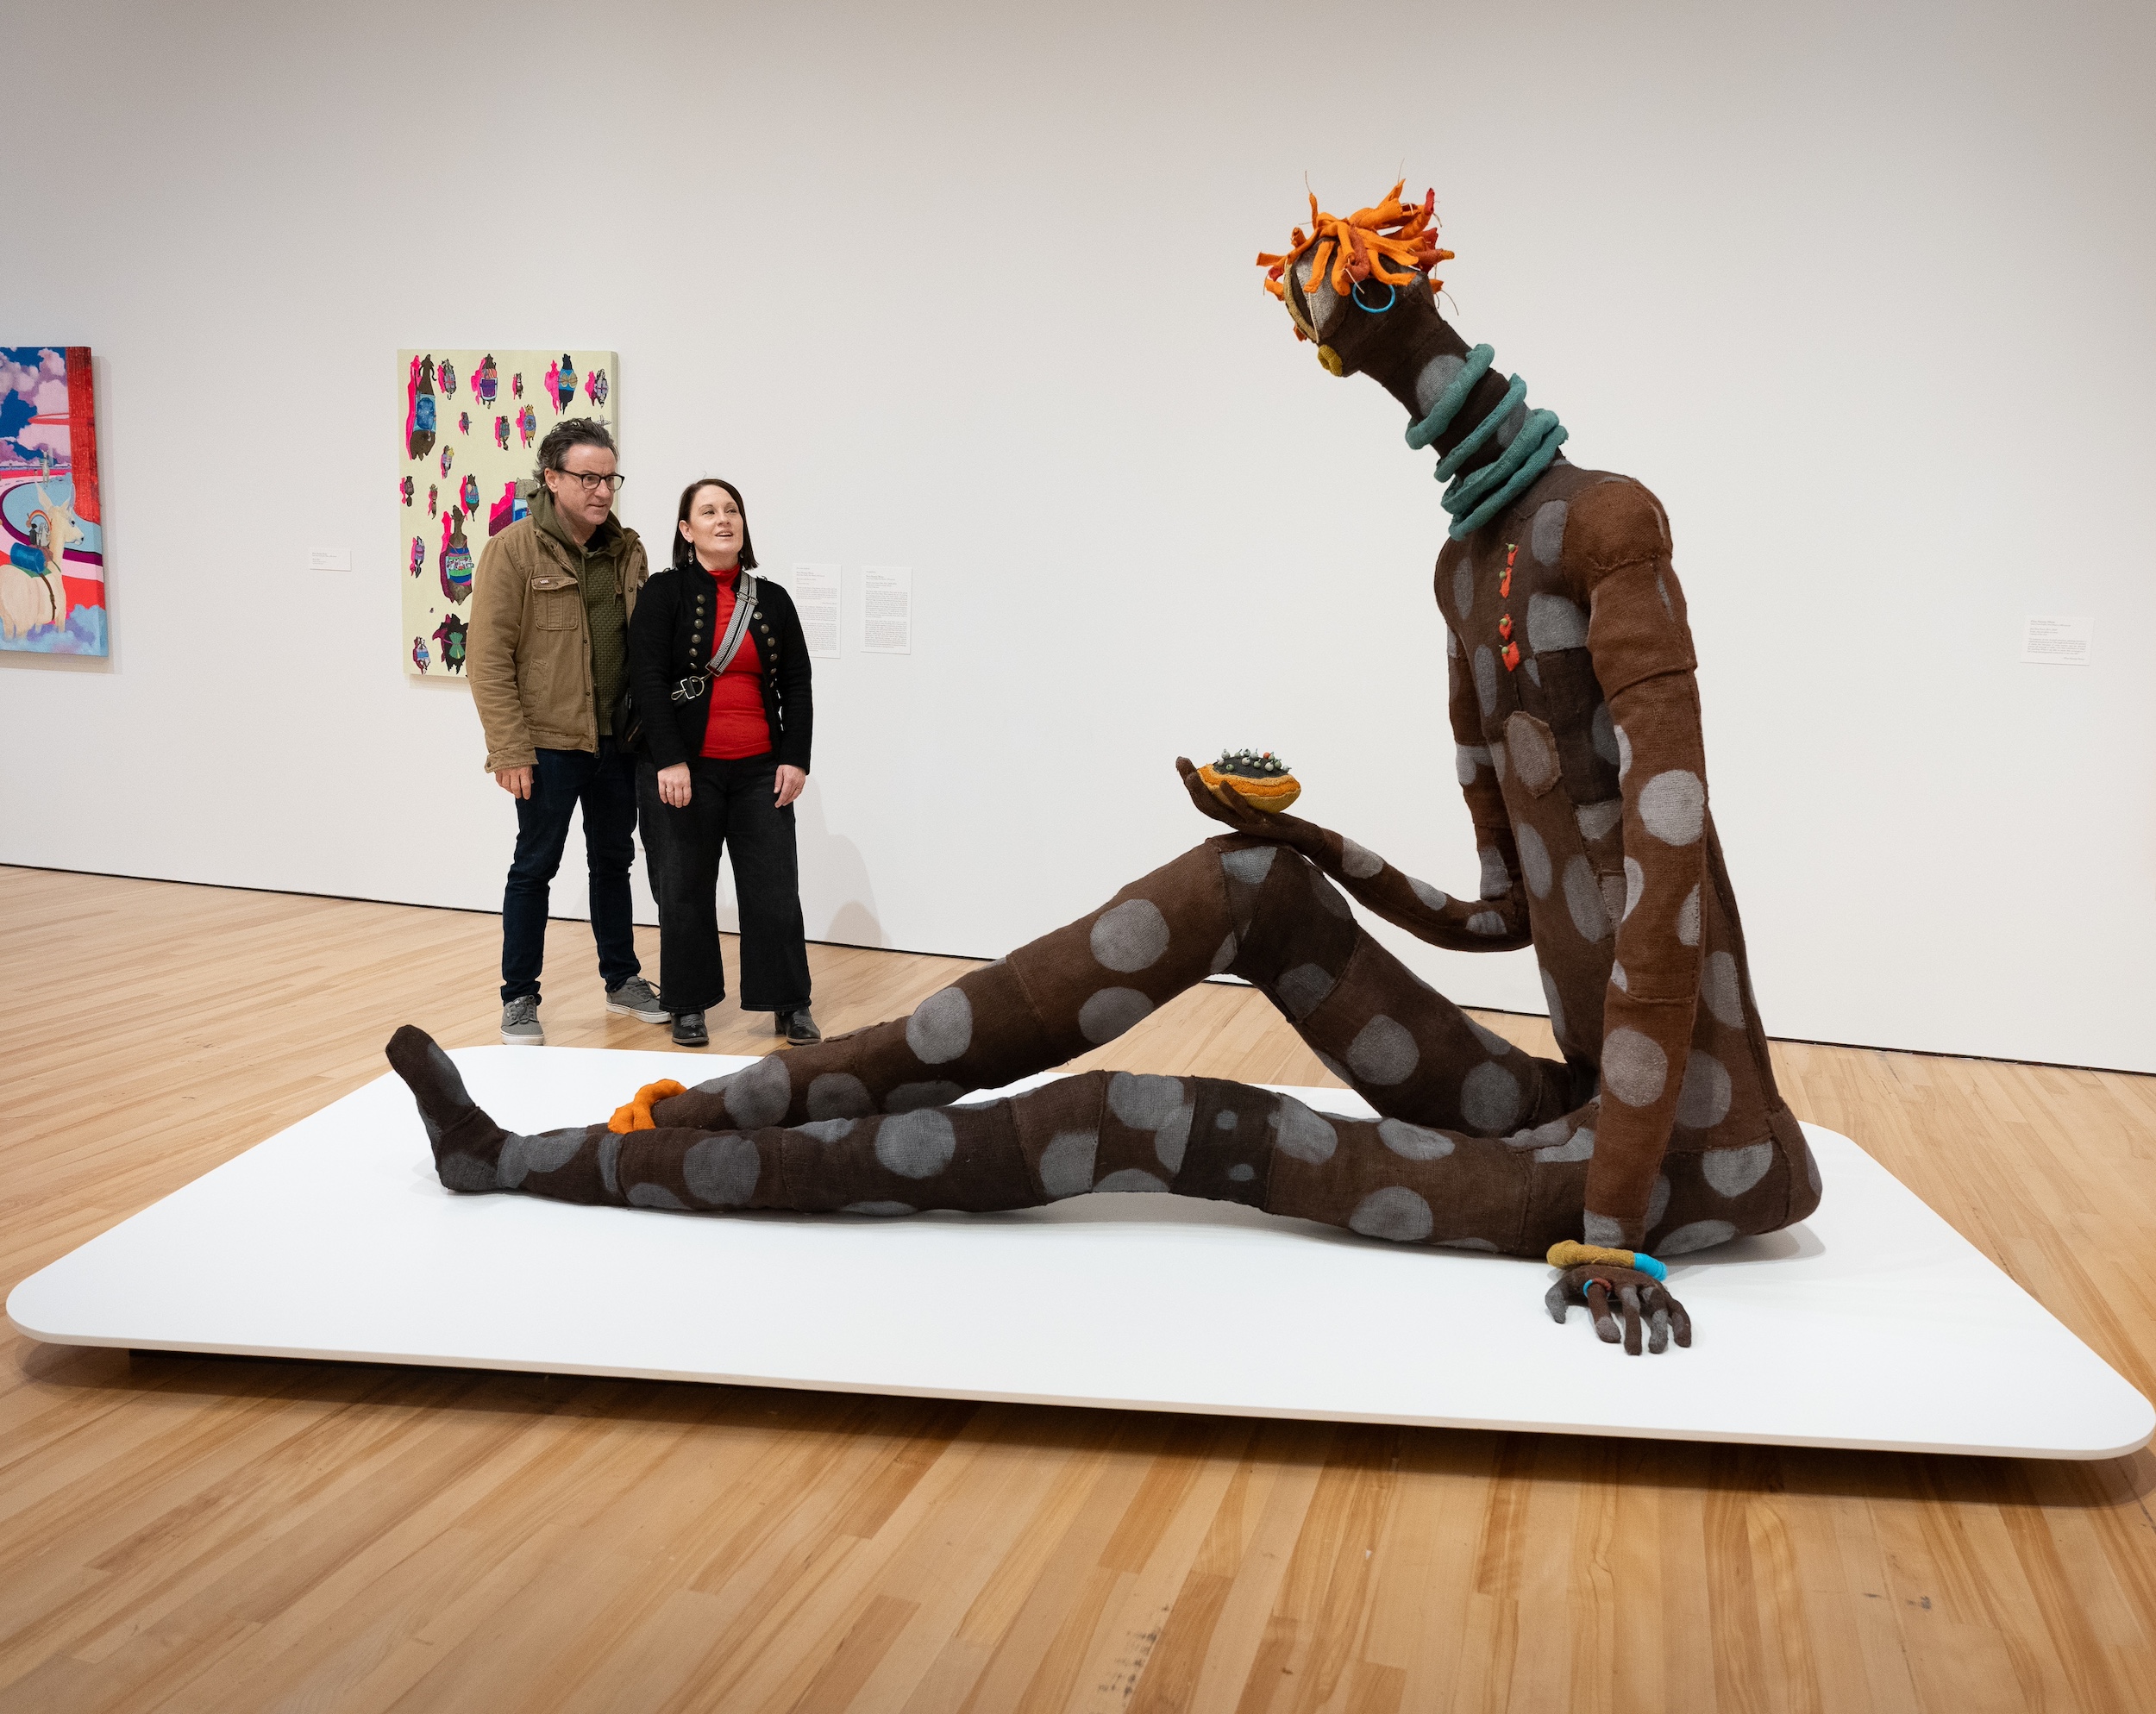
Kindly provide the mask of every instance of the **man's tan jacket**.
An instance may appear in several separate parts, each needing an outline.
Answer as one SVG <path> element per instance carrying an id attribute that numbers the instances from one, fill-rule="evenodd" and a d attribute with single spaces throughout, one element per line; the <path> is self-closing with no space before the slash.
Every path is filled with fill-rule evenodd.
<path id="1" fill-rule="evenodd" d="M 599 723 L 594 701 L 589 624 L 578 575 L 582 554 L 553 526 L 551 502 L 543 491 L 532 496 L 532 513 L 489 541 L 477 565 L 467 672 L 486 741 L 486 770 L 494 772 L 535 764 L 536 748 L 597 752 Z M 614 532 L 625 620 L 633 614 L 637 591 L 649 577 L 645 552 L 636 534 L 610 516 L 592 543 Z"/>

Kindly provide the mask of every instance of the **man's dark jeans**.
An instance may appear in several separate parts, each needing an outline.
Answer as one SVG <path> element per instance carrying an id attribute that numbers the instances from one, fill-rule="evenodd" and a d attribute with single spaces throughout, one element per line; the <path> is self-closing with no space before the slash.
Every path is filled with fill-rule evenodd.
<path id="1" fill-rule="evenodd" d="M 536 750 L 530 798 L 517 801 L 518 836 L 505 890 L 503 913 L 502 1002 L 540 992 L 550 885 L 562 859 L 573 811 L 581 806 L 589 872 L 589 903 L 601 977 L 610 991 L 641 972 L 634 944 L 630 877 L 636 816 L 634 763 L 617 750 L 611 738 L 601 736 L 598 753 L 543 748 Z"/>

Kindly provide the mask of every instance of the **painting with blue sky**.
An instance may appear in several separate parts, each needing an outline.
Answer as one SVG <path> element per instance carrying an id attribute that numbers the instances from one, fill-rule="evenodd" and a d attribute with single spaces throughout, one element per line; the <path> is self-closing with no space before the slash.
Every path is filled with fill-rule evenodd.
<path id="1" fill-rule="evenodd" d="M 0 650 L 103 656 L 109 650 L 91 353 L 87 347 L 34 346 L 0 347 L 0 542 L 7 554 L 0 571 Z"/>

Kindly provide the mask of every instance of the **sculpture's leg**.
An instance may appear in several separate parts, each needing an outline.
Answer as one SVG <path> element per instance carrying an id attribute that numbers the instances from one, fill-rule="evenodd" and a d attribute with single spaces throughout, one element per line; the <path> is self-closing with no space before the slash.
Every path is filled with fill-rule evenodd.
<path id="1" fill-rule="evenodd" d="M 1344 897 L 1307 860 L 1274 845 L 1230 835 L 1209 841 L 1123 890 L 1106 907 L 962 977 L 906 1017 L 789 1051 L 657 1104 L 653 1116 L 662 1127 L 750 1128 L 931 1108 L 1056 1067 L 1120 1035 L 1169 998 L 1214 973 L 1238 973 L 1263 989 L 1328 1065 L 1386 1115 L 1481 1135 L 1501 1135 L 1552 1120 L 1575 1105 L 1568 1068 L 1512 1048 L 1417 978 L 1357 925 Z"/>
<path id="2" fill-rule="evenodd" d="M 1162 1192 L 1236 1202 L 1391 1240 L 1537 1255 L 1578 1226 L 1589 1137 L 1568 1120 L 1514 1144 L 1387 1119 L 1368 1123 L 1327 1117 L 1275 1092 L 1214 1079 L 1091 1072 L 991 1103 L 741 1130 L 671 1127 L 617 1135 L 599 1125 L 530 1136 L 505 1133 L 472 1103 L 448 1057 L 418 1030 L 404 1029 L 391 1042 L 388 1056 L 417 1095 L 443 1184 L 462 1191 L 509 1190 L 576 1202 L 689 1210 L 762 1208 L 900 1216 L 929 1208 L 984 1210 L 1025 1207 L 1098 1190 Z"/>

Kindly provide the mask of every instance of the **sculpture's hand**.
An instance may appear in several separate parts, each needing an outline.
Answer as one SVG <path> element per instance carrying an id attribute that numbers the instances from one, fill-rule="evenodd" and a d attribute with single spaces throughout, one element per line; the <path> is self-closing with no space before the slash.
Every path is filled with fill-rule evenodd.
<path id="1" fill-rule="evenodd" d="M 1187 757 L 1177 757 L 1175 765 L 1193 802 L 1202 814 L 1222 823 L 1238 833 L 1300 849 L 1323 847 L 1323 833 L 1314 823 L 1286 814 L 1269 814 L 1253 808 L 1232 793 L 1216 794 L 1204 782 L 1198 769 Z"/>
<path id="2" fill-rule="evenodd" d="M 1576 1266 L 1564 1272 L 1547 1291 L 1545 1304 L 1555 1321 L 1563 1323 L 1572 1304 L 1586 1305 L 1596 1334 L 1605 1343 L 1622 1342 L 1628 1355 L 1641 1354 L 1641 1328 L 1643 1317 L 1649 1328 L 1645 1349 L 1657 1354 L 1665 1350 L 1673 1332 L 1678 1346 L 1689 1348 L 1693 1338 L 1689 1315 L 1664 1284 L 1642 1270 L 1602 1263 Z M 1620 1313 L 1624 1321 L 1620 1333 L 1618 1318 Z"/>

